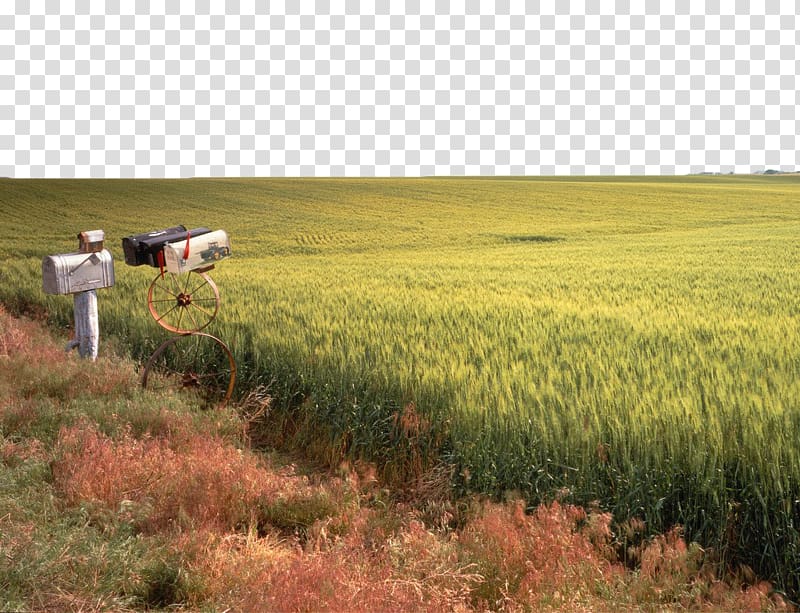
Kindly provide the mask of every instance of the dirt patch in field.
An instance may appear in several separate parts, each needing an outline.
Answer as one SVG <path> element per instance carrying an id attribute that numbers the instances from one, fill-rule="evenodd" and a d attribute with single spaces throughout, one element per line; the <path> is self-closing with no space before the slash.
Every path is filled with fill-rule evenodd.
<path id="1" fill-rule="evenodd" d="M 563 237 L 544 235 L 533 235 L 525 234 L 523 235 L 506 235 L 502 237 L 506 242 L 521 243 L 546 243 L 561 242 L 565 240 Z"/>

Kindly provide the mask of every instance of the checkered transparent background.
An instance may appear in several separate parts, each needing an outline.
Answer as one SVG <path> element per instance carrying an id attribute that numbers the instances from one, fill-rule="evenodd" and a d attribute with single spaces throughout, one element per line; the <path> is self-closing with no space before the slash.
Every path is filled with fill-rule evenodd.
<path id="1" fill-rule="evenodd" d="M 797 74 L 800 0 L 406 0 L 284 0 L 4 0 L 0 5 L 0 176 L 30 177 L 335 176 L 666 174 L 800 170 Z"/>

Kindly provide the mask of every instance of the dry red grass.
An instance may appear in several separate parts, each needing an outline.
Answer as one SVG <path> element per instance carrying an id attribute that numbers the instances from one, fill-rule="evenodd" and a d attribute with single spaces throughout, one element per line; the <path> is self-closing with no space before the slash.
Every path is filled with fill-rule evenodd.
<path id="1" fill-rule="evenodd" d="M 40 324 L 30 320 L 11 317 L 0 304 L 0 359 L 23 355 L 29 360 L 60 353 Z"/>
<path id="2" fill-rule="evenodd" d="M 27 460 L 45 461 L 49 456 L 47 451 L 42 443 L 35 439 L 31 439 L 18 442 L 7 440 L 0 441 L 0 459 L 5 464 L 9 466 L 14 466 Z"/>
<path id="3" fill-rule="evenodd" d="M 410 521 L 382 541 L 376 541 L 372 532 L 380 522 L 379 513 L 361 508 L 351 522 L 351 531 L 343 538 L 333 538 L 320 532 L 313 547 L 300 548 L 286 543 L 282 546 L 270 538 L 270 552 L 259 566 L 227 558 L 225 568 L 247 568 L 246 580 L 229 576 L 222 582 L 239 594 L 234 608 L 246 611 L 398 611 L 472 611 L 469 601 L 471 586 L 480 579 L 471 568 L 462 567 L 455 556 L 453 543 L 442 539 L 425 530 L 419 522 Z M 242 553 L 258 550 L 251 540 L 243 545 Z M 207 556 L 197 559 L 210 560 Z"/>
<path id="4" fill-rule="evenodd" d="M 579 608 L 598 594 L 602 588 L 611 589 L 624 572 L 608 558 L 608 549 L 612 536 L 609 526 L 611 519 L 608 514 L 596 514 L 589 517 L 583 509 L 555 502 L 548 506 L 541 506 L 532 513 L 526 513 L 523 502 L 503 505 L 486 505 L 481 515 L 467 526 L 459 539 L 469 558 L 478 565 L 485 580 L 476 590 L 481 603 L 492 609 L 517 605 L 538 608 L 545 606 L 568 606 Z"/>
<path id="5" fill-rule="evenodd" d="M 248 522 L 251 511 L 262 497 L 273 495 L 281 486 L 281 476 L 265 469 L 257 456 L 244 453 L 218 437 L 196 434 L 177 442 L 168 438 L 146 436 L 137 439 L 128 432 L 114 440 L 99 432 L 87 423 L 62 429 L 56 447 L 53 469 L 54 484 L 69 505 L 84 501 L 98 502 L 114 511 L 126 506 L 138 508 L 137 528 L 150 533 L 167 529 L 212 527 L 222 530 L 231 530 Z"/>

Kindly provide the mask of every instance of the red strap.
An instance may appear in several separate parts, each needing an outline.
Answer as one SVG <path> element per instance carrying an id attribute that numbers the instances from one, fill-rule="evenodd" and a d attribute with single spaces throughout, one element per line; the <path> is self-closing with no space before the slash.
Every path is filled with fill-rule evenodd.
<path id="1" fill-rule="evenodd" d="M 190 250 L 190 243 L 189 245 L 190 237 L 190 232 L 187 231 L 187 235 L 185 247 L 183 257 L 184 260 L 187 260 L 189 258 Z"/>

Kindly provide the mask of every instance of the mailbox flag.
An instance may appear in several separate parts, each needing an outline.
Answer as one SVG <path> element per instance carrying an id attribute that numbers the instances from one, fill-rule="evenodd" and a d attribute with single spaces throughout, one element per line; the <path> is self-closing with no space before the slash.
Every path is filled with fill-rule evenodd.
<path id="1" fill-rule="evenodd" d="M 184 250 L 183 257 L 184 261 L 189 259 L 190 251 L 190 244 L 191 232 L 187 230 L 186 242 Z"/>

